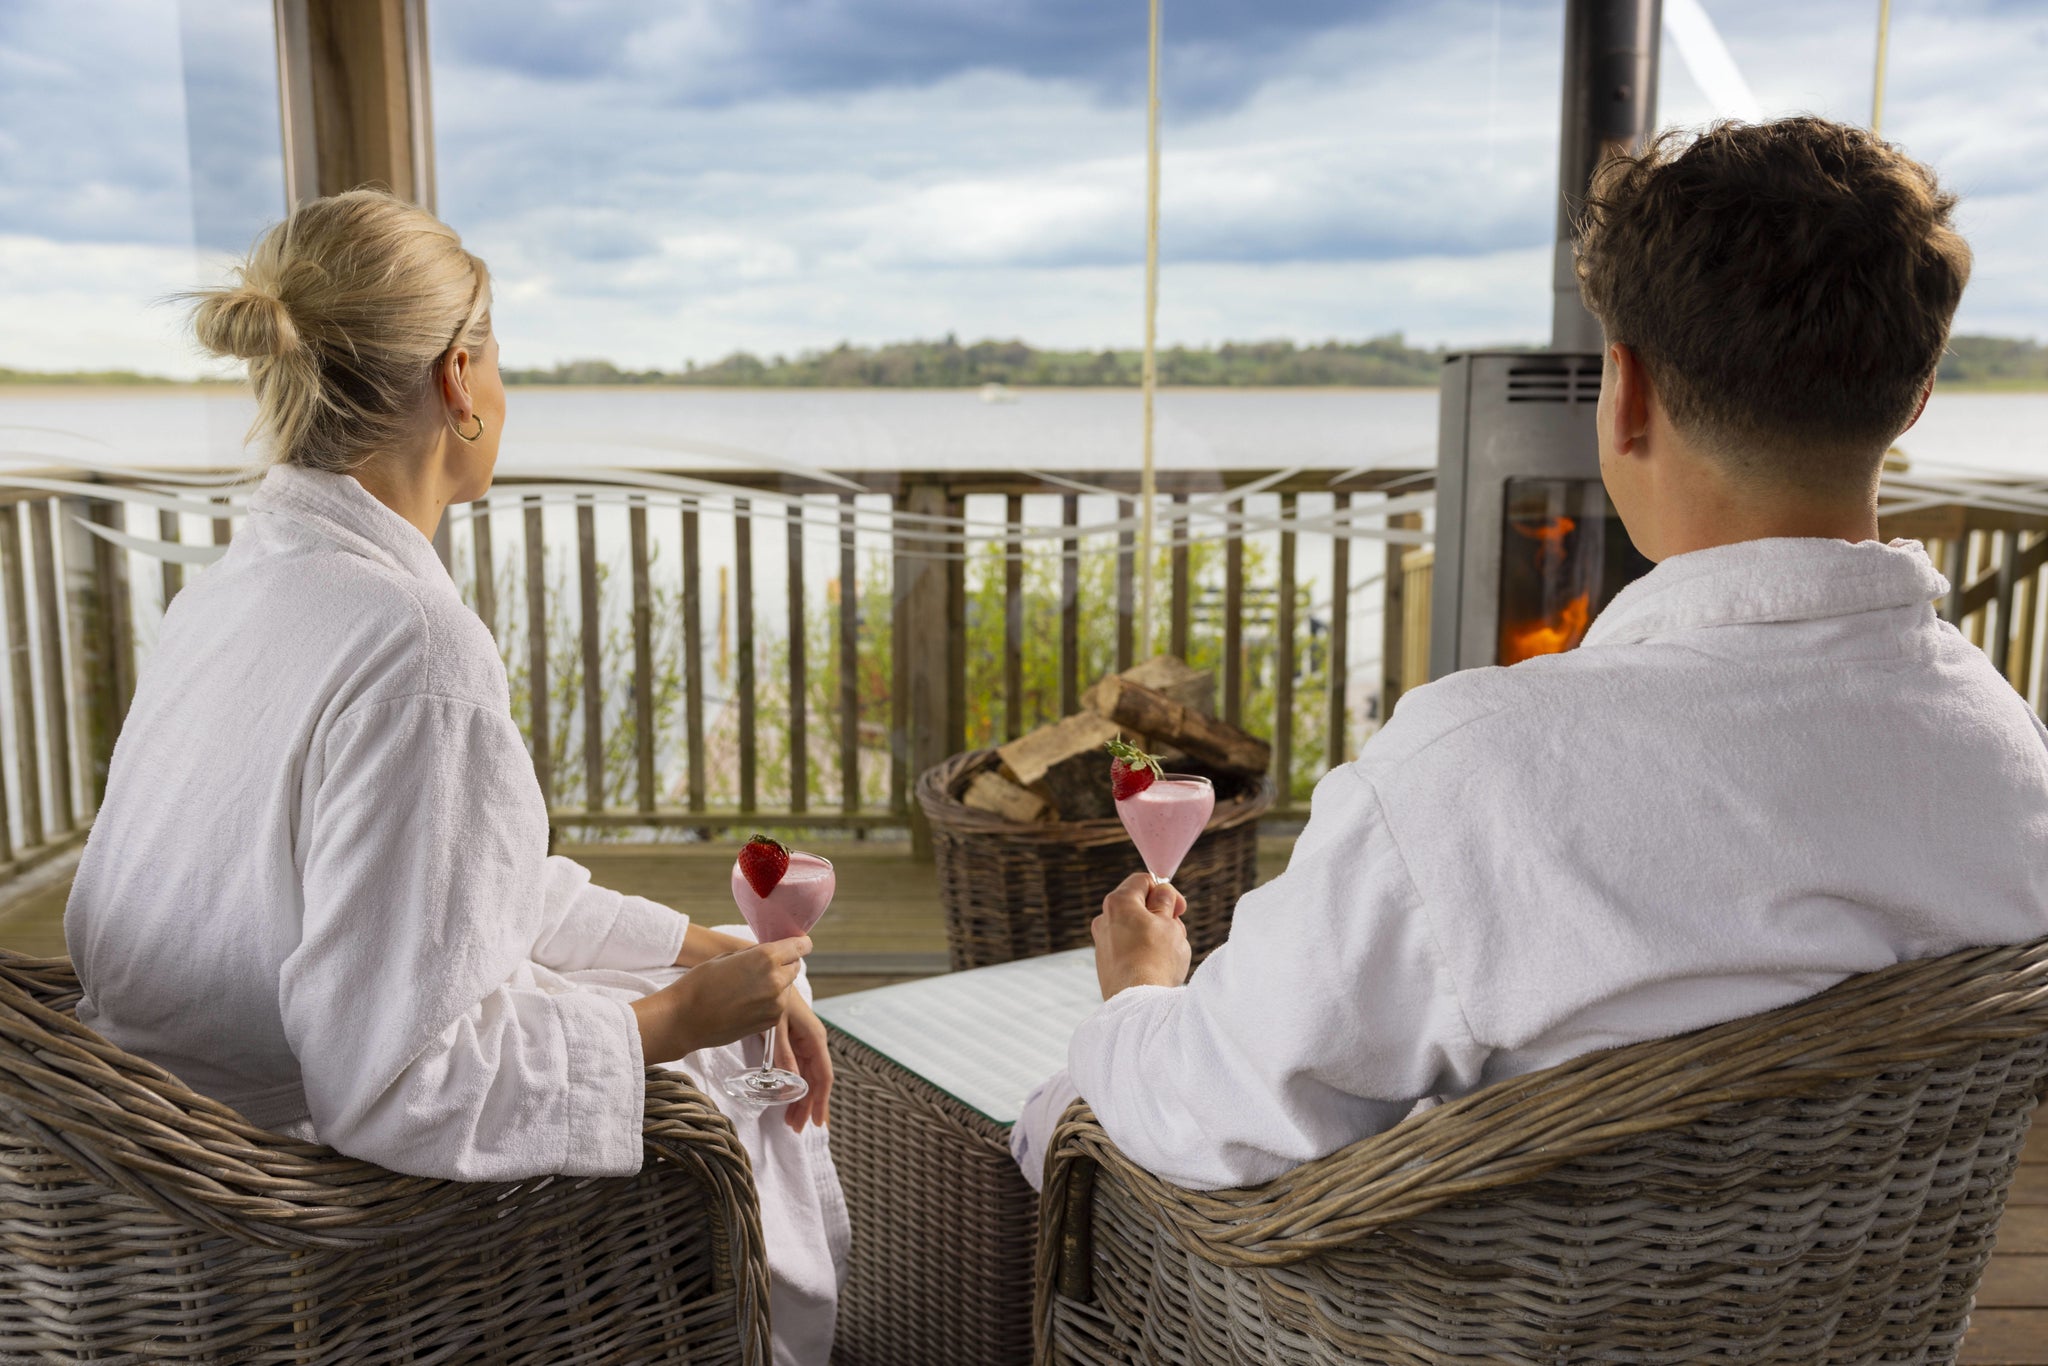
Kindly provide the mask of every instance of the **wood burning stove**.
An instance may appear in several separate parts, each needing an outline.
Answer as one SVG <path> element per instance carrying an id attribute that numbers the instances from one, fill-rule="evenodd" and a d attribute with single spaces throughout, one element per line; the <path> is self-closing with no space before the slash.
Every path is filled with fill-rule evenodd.
<path id="1" fill-rule="evenodd" d="M 1631 545 L 1600 481 L 1595 415 L 1601 380 L 1602 331 L 1580 302 L 1570 233 L 1597 162 L 1613 148 L 1640 148 L 1654 120 L 1660 0 L 1567 0 L 1552 345 L 1549 351 L 1476 351 L 1447 358 L 1441 392 L 1431 636 L 1431 676 L 1440 677 L 1461 668 L 1512 662 L 1577 646 L 1592 620 L 1621 587 L 1651 566 Z"/>
<path id="2" fill-rule="evenodd" d="M 1598 355 L 1505 351 L 1456 354 L 1445 363 L 1441 403 L 1431 649 L 1432 677 L 1478 665 L 1507 664 L 1577 646 L 1590 622 L 1622 586 L 1651 567 L 1632 545 L 1601 484 L 1594 421 L 1601 374 Z"/>

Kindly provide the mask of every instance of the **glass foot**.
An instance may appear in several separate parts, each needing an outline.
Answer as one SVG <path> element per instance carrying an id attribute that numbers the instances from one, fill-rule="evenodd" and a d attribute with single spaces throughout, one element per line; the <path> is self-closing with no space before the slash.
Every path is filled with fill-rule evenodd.
<path id="1" fill-rule="evenodd" d="M 808 1095 L 808 1085 L 801 1076 L 786 1070 L 767 1067 L 759 1067 L 724 1079 L 721 1087 L 729 1097 L 763 1107 L 771 1107 L 790 1103 Z"/>

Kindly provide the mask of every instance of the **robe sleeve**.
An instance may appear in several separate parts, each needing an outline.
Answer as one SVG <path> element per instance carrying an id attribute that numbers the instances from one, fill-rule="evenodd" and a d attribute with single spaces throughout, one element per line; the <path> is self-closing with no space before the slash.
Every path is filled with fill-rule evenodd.
<path id="1" fill-rule="evenodd" d="M 1120 992 L 1084 1023 L 1070 1043 L 1069 1073 L 1109 1136 L 1139 1165 L 1186 1188 L 1217 1189 L 1257 1184 L 1401 1121 L 1423 1098 L 1476 1085 L 1486 1052 L 1473 1040 L 1418 894 L 1386 825 L 1371 782 L 1348 766 L 1334 770 L 1318 784 L 1309 821 L 1282 876 L 1239 900 L 1229 938 L 1182 987 L 1139 987 Z"/>
<path id="2" fill-rule="evenodd" d="M 318 757 L 322 767 L 301 834 L 302 936 L 280 973 L 280 1007 L 287 1040 L 299 1062 L 309 1115 L 320 1139 L 343 1152 L 408 1174 L 464 1180 L 516 1179 L 546 1173 L 619 1176 L 639 1170 L 645 1072 L 631 1004 L 596 992 L 549 989 L 533 977 L 528 955 L 542 920 L 545 820 L 523 745 L 509 716 L 457 699 L 428 695 L 370 704 L 337 719 Z"/>
<path id="3" fill-rule="evenodd" d="M 543 887 L 543 924 L 532 950 L 532 960 L 562 973 L 598 968 L 642 971 L 675 966 L 689 922 L 688 917 L 654 901 L 596 886 L 588 869 L 567 857 L 551 856 L 546 859 Z"/>

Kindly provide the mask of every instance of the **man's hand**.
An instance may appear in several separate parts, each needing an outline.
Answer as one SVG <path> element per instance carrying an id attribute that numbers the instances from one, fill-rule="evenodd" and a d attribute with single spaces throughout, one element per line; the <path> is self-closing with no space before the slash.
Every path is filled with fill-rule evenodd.
<path id="1" fill-rule="evenodd" d="M 1102 912 L 1092 923 L 1099 985 L 1105 1000 L 1134 985 L 1178 986 L 1187 979 L 1192 953 L 1182 918 L 1186 908 L 1185 899 L 1170 886 L 1153 886 L 1149 873 L 1133 873 L 1104 899 Z"/>
<path id="2" fill-rule="evenodd" d="M 800 1131 L 808 1121 L 825 1127 L 829 1122 L 829 1096 L 834 1078 L 825 1028 L 799 990 L 792 986 L 784 995 L 785 1011 L 777 1033 L 775 1066 L 798 1073 L 810 1087 L 807 1095 L 783 1107 L 785 1120 L 793 1131 Z"/>

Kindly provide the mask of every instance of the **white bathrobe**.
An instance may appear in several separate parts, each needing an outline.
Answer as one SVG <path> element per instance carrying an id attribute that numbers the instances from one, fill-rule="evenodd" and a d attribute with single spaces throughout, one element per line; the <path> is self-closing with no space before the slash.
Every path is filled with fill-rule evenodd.
<path id="1" fill-rule="evenodd" d="M 1411 692 L 1357 761 L 1327 774 L 1285 874 L 1239 901 L 1230 937 L 1182 987 L 1131 988 L 1108 1001 L 1071 1039 L 1068 1071 L 1036 1092 L 1012 1138 L 1021 1166 L 1037 1182 L 1051 1127 L 1076 1088 L 1132 1160 L 1187 1188 L 1255 1185 L 1396 1123 L 1427 1098 L 1448 1098 L 1603 1047 L 1673 1034 L 1795 1002 L 1855 973 L 1970 946 L 2018 942 L 2048 934 L 2048 732 L 2002 677 L 1930 606 L 1948 587 L 1919 546 L 1779 538 L 1675 556 L 1616 596 L 1575 652 L 1456 674 Z"/>
<path id="2" fill-rule="evenodd" d="M 66 940 L 85 989 L 81 1020 L 262 1124 L 410 1174 L 473 1181 L 632 1174 L 641 1168 L 645 1068 L 631 1001 L 673 981 L 687 918 L 654 902 L 592 886 L 587 869 L 546 853 L 547 811 L 509 705 L 506 675 L 489 632 L 462 600 L 425 536 L 348 477 L 279 466 L 267 474 L 229 551 L 174 599 L 125 724 L 66 911 Z M 778 1113 L 726 1105 L 717 1079 L 743 1065 L 737 1044 L 676 1061 L 729 1116 L 753 1160 L 764 1220 L 778 1363 L 803 1366 L 827 1361 L 848 1234 L 845 1208 L 822 1129 L 791 1133 Z"/>

